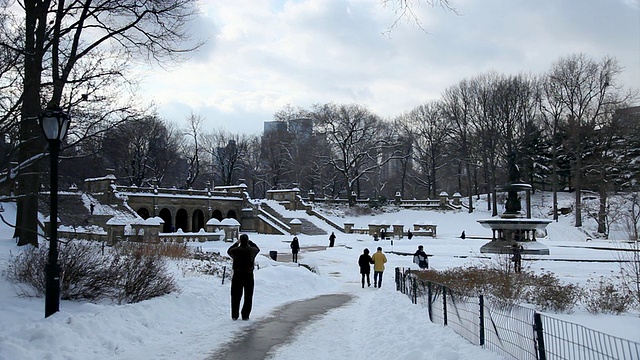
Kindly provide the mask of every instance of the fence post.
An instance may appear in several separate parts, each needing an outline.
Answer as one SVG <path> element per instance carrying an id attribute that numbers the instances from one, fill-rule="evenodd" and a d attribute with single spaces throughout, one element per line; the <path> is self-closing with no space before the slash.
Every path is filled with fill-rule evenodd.
<path id="1" fill-rule="evenodd" d="M 479 314 L 479 339 L 480 343 L 479 344 L 480 346 L 484 346 L 485 340 L 485 334 L 484 313 L 484 299 L 483 295 L 479 295 L 479 307 L 480 305 Z"/>
<path id="2" fill-rule="evenodd" d="M 432 323 L 433 322 L 432 309 L 432 284 L 429 280 L 427 283 L 428 299 L 428 311 L 429 319 Z"/>
<path id="3" fill-rule="evenodd" d="M 414 276 L 412 279 L 412 289 L 413 293 L 412 300 L 413 304 L 417 304 L 417 280 Z"/>
<path id="4" fill-rule="evenodd" d="M 447 298 L 446 294 L 447 290 L 447 287 L 443 286 L 442 285 L 443 303 L 443 315 L 444 325 L 446 326 L 448 325 L 447 310 Z"/>
<path id="5" fill-rule="evenodd" d="M 534 329 L 536 334 L 537 344 L 538 356 L 538 360 L 546 360 L 546 354 L 544 342 L 543 330 L 541 316 L 537 311 L 534 315 Z"/>
<path id="6" fill-rule="evenodd" d="M 223 266 L 222 284 L 223 286 L 224 284 L 224 282 L 226 274 L 226 266 Z"/>

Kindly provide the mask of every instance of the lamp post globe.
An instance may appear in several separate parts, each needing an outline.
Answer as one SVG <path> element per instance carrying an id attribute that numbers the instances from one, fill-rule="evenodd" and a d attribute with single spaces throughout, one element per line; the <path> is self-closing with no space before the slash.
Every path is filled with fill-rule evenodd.
<path id="1" fill-rule="evenodd" d="M 50 161 L 50 225 L 48 261 L 45 268 L 46 281 L 45 296 L 45 318 L 59 311 L 60 289 L 60 268 L 58 264 L 58 238 L 57 234 L 58 214 L 58 161 L 60 145 L 67 132 L 70 122 L 70 117 L 58 106 L 54 105 L 50 105 L 39 115 L 39 121 L 45 137 L 49 143 Z"/>

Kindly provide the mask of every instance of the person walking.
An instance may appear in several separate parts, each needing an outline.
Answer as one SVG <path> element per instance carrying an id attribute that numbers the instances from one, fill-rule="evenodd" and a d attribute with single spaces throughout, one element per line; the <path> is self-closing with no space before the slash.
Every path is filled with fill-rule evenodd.
<path id="1" fill-rule="evenodd" d="M 514 264 L 514 270 L 517 274 L 521 272 L 521 267 L 522 253 L 523 249 L 522 245 L 517 244 L 513 244 L 512 247 L 512 258 L 511 260 Z"/>
<path id="2" fill-rule="evenodd" d="M 387 262 L 387 258 L 383 252 L 381 247 L 377 247 L 377 252 L 373 254 L 372 258 L 374 266 L 374 287 L 381 288 L 382 284 L 382 278 L 383 272 L 385 268 L 384 264 Z"/>
<path id="3" fill-rule="evenodd" d="M 254 277 L 253 272 L 255 259 L 260 250 L 256 244 L 249 240 L 248 235 L 242 234 L 239 240 L 235 243 L 227 250 L 227 254 L 233 259 L 233 272 L 231 286 L 231 316 L 233 320 L 237 320 L 240 314 L 243 320 L 249 320 L 249 316 L 252 308 L 252 301 L 254 289 Z M 244 303 L 240 312 L 240 305 L 244 293 Z"/>
<path id="4" fill-rule="evenodd" d="M 336 237 L 333 231 L 329 237 L 329 247 L 334 247 Z"/>
<path id="5" fill-rule="evenodd" d="M 407 235 L 408 239 L 411 240 L 413 236 L 413 232 L 412 234 L 411 230 L 408 230 Z"/>
<path id="6" fill-rule="evenodd" d="M 423 246 L 419 244 L 418 249 L 414 254 L 414 258 L 413 259 L 414 263 L 418 265 L 421 270 L 428 269 L 429 267 L 427 254 L 423 251 Z"/>
<path id="7" fill-rule="evenodd" d="M 366 276 L 367 287 L 371 285 L 370 280 L 371 264 L 373 264 L 373 260 L 369 254 L 369 249 L 365 248 L 359 258 L 358 262 L 360 269 L 362 288 L 364 288 L 365 280 Z"/>
<path id="8" fill-rule="evenodd" d="M 298 253 L 300 249 L 300 247 L 299 242 L 297 237 L 294 237 L 290 245 L 292 253 L 292 261 L 295 263 L 297 263 L 298 259 Z"/>

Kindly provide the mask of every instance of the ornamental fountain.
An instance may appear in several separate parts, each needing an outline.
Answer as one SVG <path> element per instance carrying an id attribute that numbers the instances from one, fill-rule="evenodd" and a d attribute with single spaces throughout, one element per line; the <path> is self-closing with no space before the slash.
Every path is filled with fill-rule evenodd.
<path id="1" fill-rule="evenodd" d="M 483 227 L 492 229 L 492 240 L 480 248 L 480 253 L 511 253 L 513 244 L 522 245 L 524 254 L 549 255 L 549 248 L 536 241 L 536 231 L 545 229 L 552 220 L 531 218 L 531 185 L 521 182 L 518 168 L 515 161 L 515 154 L 509 157 L 509 182 L 505 185 L 497 186 L 493 192 L 493 214 L 494 218 L 477 220 Z M 497 203 L 496 196 L 497 192 L 506 192 L 507 196 L 504 213 L 497 219 Z M 520 195 L 521 191 L 526 193 L 526 212 L 523 217 Z"/>

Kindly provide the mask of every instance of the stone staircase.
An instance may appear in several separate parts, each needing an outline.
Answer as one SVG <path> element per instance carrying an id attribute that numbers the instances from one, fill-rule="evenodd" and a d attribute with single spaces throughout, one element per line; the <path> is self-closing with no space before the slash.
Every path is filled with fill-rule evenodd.
<path id="1" fill-rule="evenodd" d="M 301 233 L 307 235 L 325 235 L 328 233 L 322 229 L 318 227 L 308 220 L 304 218 L 296 218 L 301 221 Z M 272 216 L 285 223 L 288 225 L 293 218 L 287 218 L 282 215 L 266 203 L 262 202 L 260 206 L 266 212 Z"/>
<path id="2" fill-rule="evenodd" d="M 112 215 L 92 215 L 89 209 L 84 206 L 81 193 L 62 193 L 58 195 L 58 217 L 60 220 L 60 225 L 78 227 L 85 227 L 93 225 L 106 229 L 106 222 L 114 216 Z M 41 196 L 39 203 L 39 210 L 42 214 L 49 215 L 50 211 L 50 200 L 49 196 Z"/>

